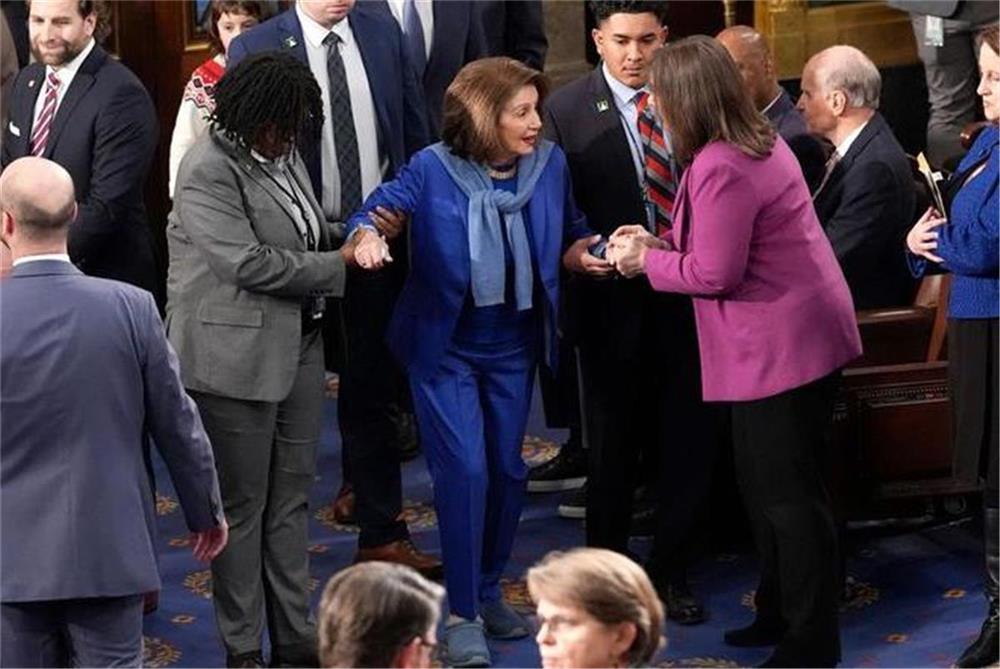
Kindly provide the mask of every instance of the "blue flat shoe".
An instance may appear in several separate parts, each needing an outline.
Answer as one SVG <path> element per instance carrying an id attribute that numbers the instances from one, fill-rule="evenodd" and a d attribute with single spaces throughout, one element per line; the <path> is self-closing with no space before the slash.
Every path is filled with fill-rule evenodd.
<path id="1" fill-rule="evenodd" d="M 523 638 L 531 635 L 531 627 L 527 620 L 502 600 L 492 602 L 484 602 L 480 604 L 480 614 L 483 620 L 486 634 L 492 638 L 504 640 L 510 640 Z"/>
<path id="2" fill-rule="evenodd" d="M 491 667 L 491 658 L 484 634 L 483 623 L 476 621 L 464 621 L 446 627 L 444 640 L 445 660 L 447 666 L 456 667 Z"/>

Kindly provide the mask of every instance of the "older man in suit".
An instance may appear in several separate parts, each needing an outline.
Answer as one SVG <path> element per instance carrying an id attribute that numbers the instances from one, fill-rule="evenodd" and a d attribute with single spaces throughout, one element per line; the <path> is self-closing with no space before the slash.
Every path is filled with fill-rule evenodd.
<path id="1" fill-rule="evenodd" d="M 66 168 L 73 178 L 80 215 L 70 229 L 69 250 L 72 262 L 88 275 L 120 280 L 156 292 L 159 285 L 153 247 L 143 199 L 143 188 L 156 145 L 157 127 L 154 107 L 148 93 L 135 75 L 96 44 L 108 31 L 98 15 L 98 3 L 73 0 L 36 0 L 30 3 L 29 27 L 31 46 L 36 62 L 22 70 L 13 82 L 2 146 L 2 167 L 23 156 L 33 155 L 51 159 Z"/>
<path id="2" fill-rule="evenodd" d="M 913 296 L 914 284 L 900 252 L 907 231 L 915 219 L 916 190 L 906 155 L 886 122 L 878 112 L 881 84 L 880 74 L 869 58 L 855 47 L 838 45 L 821 51 L 806 62 L 801 81 L 802 94 L 797 104 L 811 132 L 826 138 L 836 148 L 827 162 L 824 176 L 812 197 L 819 218 L 830 240 L 850 288 L 856 309 L 868 309 L 909 304 Z"/>
<path id="3" fill-rule="evenodd" d="M 589 454 L 586 526 L 588 544 L 626 552 L 633 489 L 642 470 L 657 471 L 655 487 L 660 494 L 653 553 L 648 567 L 673 620 L 689 625 L 706 619 L 704 609 L 687 587 L 686 573 L 696 512 L 707 497 L 716 444 L 707 407 L 701 402 L 698 352 L 690 297 L 655 294 L 644 280 L 599 280 L 584 277 L 569 284 L 570 328 L 579 348 L 582 391 L 583 438 Z M 608 236 L 622 224 L 637 222 L 662 231 L 669 225 L 670 193 L 681 177 L 665 146 L 663 132 L 648 106 L 648 76 L 652 57 L 665 41 L 667 31 L 663 23 L 662 2 L 590 2 L 598 23 L 593 36 L 604 61 L 594 71 L 556 91 L 546 104 L 544 132 L 561 146 L 567 155 L 576 201 L 594 231 Z M 640 449 L 646 461 L 639 467 Z"/>
<path id="4" fill-rule="evenodd" d="M 823 176 L 826 157 L 822 144 L 808 133 L 806 124 L 787 91 L 779 84 L 772 54 L 765 39 L 759 32 L 748 26 L 736 25 L 721 31 L 716 37 L 733 59 L 743 77 L 744 86 L 759 111 L 765 115 L 792 150 L 798 160 L 810 190 L 816 189 Z"/>
<path id="5" fill-rule="evenodd" d="M 381 181 L 392 178 L 412 153 L 428 143 L 423 93 L 395 20 L 382 9 L 352 0 L 297 0 L 294 7 L 234 39 L 228 52 L 230 68 L 249 54 L 276 49 L 287 52 L 309 67 L 321 90 L 326 117 L 318 139 L 299 147 L 325 218 L 339 227 Z M 401 220 L 380 230 L 393 241 L 393 256 L 401 261 L 375 274 L 351 273 L 346 297 L 339 312 L 342 322 L 325 330 L 328 368 L 338 356 L 340 376 L 338 416 L 344 449 L 344 479 L 352 481 L 357 498 L 356 519 L 360 527 L 358 560 L 375 559 L 407 563 L 428 576 L 441 573 L 440 561 L 415 549 L 401 516 L 402 488 L 393 407 L 406 385 L 384 343 L 385 330 L 406 271 Z M 335 336 L 343 337 L 341 354 L 334 357 L 331 342 Z"/>
<path id="6" fill-rule="evenodd" d="M 11 248 L 15 267 L 4 283 L 0 312 L 0 377 L 0 509 L 3 534 L 0 543 L 0 663 L 4 666 L 142 666 L 142 593 L 160 588 L 155 555 L 155 505 L 142 454 L 146 440 L 151 437 L 164 457 L 194 537 L 194 555 L 200 559 L 213 559 L 228 541 L 211 449 L 196 408 L 181 386 L 176 356 L 167 342 L 154 300 L 148 293 L 125 284 L 85 276 L 68 262 L 67 232 L 78 210 L 71 176 L 55 163 L 29 156 L 12 163 L 0 178 L 3 243 Z"/>

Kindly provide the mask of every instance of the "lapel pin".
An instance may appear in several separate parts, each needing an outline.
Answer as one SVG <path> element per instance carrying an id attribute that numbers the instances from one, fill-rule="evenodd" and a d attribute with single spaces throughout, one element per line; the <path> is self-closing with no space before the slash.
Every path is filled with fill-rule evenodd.
<path id="1" fill-rule="evenodd" d="M 29 88 L 33 88 L 34 87 L 36 82 L 33 80 L 29 80 L 28 82 L 28 86 Z"/>
<path id="2" fill-rule="evenodd" d="M 298 45 L 297 41 L 294 36 L 289 36 L 285 38 L 283 43 L 286 48 L 290 49 L 294 48 Z"/>
<path id="3" fill-rule="evenodd" d="M 610 109 L 609 102 L 605 99 L 601 99 L 596 102 L 596 110 L 601 113 L 606 112 Z"/>

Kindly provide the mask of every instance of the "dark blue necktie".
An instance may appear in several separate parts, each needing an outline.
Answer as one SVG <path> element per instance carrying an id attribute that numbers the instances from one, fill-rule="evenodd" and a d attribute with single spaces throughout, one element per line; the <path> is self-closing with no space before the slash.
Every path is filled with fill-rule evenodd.
<path id="1" fill-rule="evenodd" d="M 336 33 L 330 32 L 323 41 L 327 48 L 327 66 L 329 82 L 330 110 L 336 155 L 340 178 L 340 217 L 344 220 L 360 206 L 362 201 L 362 186 L 358 142 L 353 118 L 350 94 L 344 65 L 339 47 L 341 39 Z"/>
<path id="2" fill-rule="evenodd" d="M 419 78 L 422 78 L 426 67 L 426 49 L 423 29 L 416 6 L 415 0 L 404 0 L 403 7 L 403 29 L 407 52 L 411 63 Z"/>

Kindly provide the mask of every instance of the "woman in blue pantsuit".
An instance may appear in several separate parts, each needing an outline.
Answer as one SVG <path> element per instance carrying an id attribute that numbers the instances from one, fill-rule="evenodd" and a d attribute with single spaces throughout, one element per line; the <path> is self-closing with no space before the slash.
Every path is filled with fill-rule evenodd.
<path id="1" fill-rule="evenodd" d="M 490 58 L 466 65 L 448 89 L 444 104 L 443 141 L 418 152 L 394 180 L 377 189 L 348 223 L 349 233 L 363 224 L 381 228 L 401 214 L 410 215 L 409 274 L 387 332 L 388 345 L 408 373 L 422 440 L 434 486 L 450 611 L 444 642 L 450 666 L 490 666 L 485 637 L 516 638 L 529 634 L 529 625 L 503 602 L 498 582 L 508 560 L 523 501 L 527 469 L 520 455 L 537 360 L 553 363 L 560 257 L 569 270 L 608 275 L 611 266 L 586 251 L 595 241 L 573 201 L 566 160 L 560 149 L 541 137 L 540 104 L 547 86 L 541 74 L 510 58 Z M 359 265 L 374 268 L 389 260 L 385 243 L 372 234 L 358 246 Z"/>

